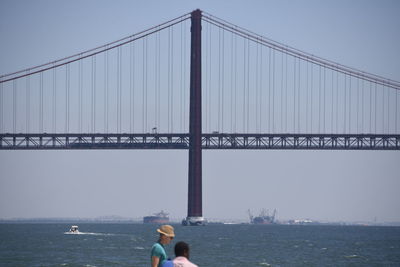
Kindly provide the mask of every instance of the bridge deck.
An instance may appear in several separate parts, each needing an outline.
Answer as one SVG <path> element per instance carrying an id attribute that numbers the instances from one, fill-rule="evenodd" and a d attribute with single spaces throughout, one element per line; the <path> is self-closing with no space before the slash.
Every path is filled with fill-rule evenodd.
<path id="1" fill-rule="evenodd" d="M 240 134 L 215 133 L 211 134 L 202 134 L 202 149 L 250 149 L 254 150 L 263 149 L 291 149 L 296 150 L 301 149 L 306 150 L 310 149 L 317 150 L 400 150 L 400 135 L 358 134 Z M 125 133 L 119 134 L 110 133 L 106 134 L 97 133 L 95 134 L 53 134 L 49 133 L 37 134 L 8 134 L 0 134 L 0 150 L 41 150 L 46 149 L 50 150 L 73 149 L 189 149 L 189 134 L 185 133 L 174 133 L 168 134 L 164 133 L 130 134 Z"/>

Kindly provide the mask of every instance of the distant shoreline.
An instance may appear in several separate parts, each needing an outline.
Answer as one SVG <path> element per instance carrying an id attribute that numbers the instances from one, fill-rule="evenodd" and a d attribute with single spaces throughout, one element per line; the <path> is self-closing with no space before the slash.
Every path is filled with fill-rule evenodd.
<path id="1" fill-rule="evenodd" d="M 50 224 L 54 223 L 71 224 L 79 223 L 86 224 L 84 223 L 109 224 L 143 224 L 142 220 L 138 218 L 110 218 L 105 218 L 20 218 L 4 219 L 0 219 L 0 224 L 25 224 L 29 223 L 34 224 Z M 376 226 L 387 227 L 400 227 L 400 222 L 384 222 L 380 223 L 362 222 L 318 222 L 307 224 L 292 224 L 282 222 L 274 225 L 291 226 L 319 226 L 357 226 L 372 227 Z M 211 225 L 220 224 L 218 225 L 241 224 L 246 224 L 250 225 L 250 223 L 239 222 L 237 223 L 212 222 L 208 223 Z M 171 221 L 170 224 L 180 224 L 180 221 Z"/>
<path id="2" fill-rule="evenodd" d="M 142 221 L 135 219 L 101 219 L 93 218 L 95 219 L 85 218 L 15 218 L 11 219 L 0 219 L 0 224 L 5 223 L 78 223 L 76 222 L 83 223 L 127 223 L 140 224 L 143 222 Z"/>

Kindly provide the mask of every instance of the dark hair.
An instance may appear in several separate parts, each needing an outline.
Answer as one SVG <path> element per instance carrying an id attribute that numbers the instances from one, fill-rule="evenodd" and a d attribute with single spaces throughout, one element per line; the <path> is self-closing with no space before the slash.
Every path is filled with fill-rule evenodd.
<path id="1" fill-rule="evenodd" d="M 177 243 L 176 244 L 174 249 L 176 257 L 181 256 L 188 256 L 189 254 L 189 245 L 186 243 L 182 241 L 181 241 Z"/>

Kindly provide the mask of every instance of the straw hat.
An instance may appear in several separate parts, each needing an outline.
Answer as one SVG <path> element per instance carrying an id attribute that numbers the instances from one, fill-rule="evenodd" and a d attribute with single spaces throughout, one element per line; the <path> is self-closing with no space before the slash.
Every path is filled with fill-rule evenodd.
<path id="1" fill-rule="evenodd" d="M 158 232 L 169 237 L 173 237 L 175 236 L 174 232 L 174 228 L 170 225 L 161 225 L 159 229 L 157 229 L 157 233 Z"/>

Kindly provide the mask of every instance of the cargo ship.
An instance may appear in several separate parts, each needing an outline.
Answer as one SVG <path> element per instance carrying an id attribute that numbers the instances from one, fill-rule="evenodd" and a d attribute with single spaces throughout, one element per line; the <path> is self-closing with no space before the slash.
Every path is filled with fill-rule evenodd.
<path id="1" fill-rule="evenodd" d="M 160 224 L 169 223 L 169 219 L 168 215 L 170 214 L 163 212 L 165 211 L 162 211 L 160 212 L 150 216 L 147 216 L 143 217 L 143 223 L 147 223 Z"/>
<path id="2" fill-rule="evenodd" d="M 254 217 L 251 213 L 249 209 L 248 211 L 249 215 L 251 224 L 275 224 L 275 221 L 276 209 L 274 210 L 273 215 L 270 216 L 268 211 L 264 209 L 263 209 L 260 214 L 261 215 Z"/>

